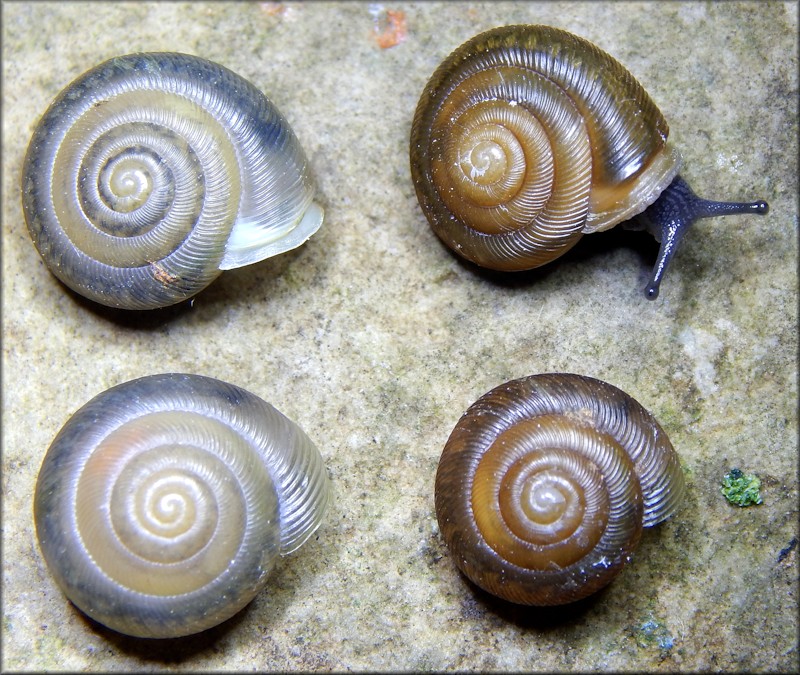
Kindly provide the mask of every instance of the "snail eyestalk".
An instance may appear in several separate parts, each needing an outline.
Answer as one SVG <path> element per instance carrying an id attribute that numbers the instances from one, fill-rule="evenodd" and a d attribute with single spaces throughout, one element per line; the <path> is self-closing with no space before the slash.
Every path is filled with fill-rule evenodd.
<path id="1" fill-rule="evenodd" d="M 697 219 L 736 214 L 767 214 L 769 210 L 768 203 L 762 200 L 751 202 L 723 202 L 703 199 L 697 196 L 679 175 L 672 182 L 652 205 L 647 208 L 641 216 L 645 223 L 645 227 L 660 243 L 660 248 L 650 281 L 644 291 L 648 299 L 654 300 L 658 297 L 660 285 L 666 269 L 674 254 L 683 235 Z"/>

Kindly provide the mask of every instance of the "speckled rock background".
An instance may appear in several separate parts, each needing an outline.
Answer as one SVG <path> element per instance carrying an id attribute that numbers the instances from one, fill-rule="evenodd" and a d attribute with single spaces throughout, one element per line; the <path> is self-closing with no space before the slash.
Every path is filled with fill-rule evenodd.
<path id="1" fill-rule="evenodd" d="M 797 213 L 797 3 L 257 3 L 3 3 L 3 265 L 2 666 L 4 670 L 596 670 L 791 670 L 797 670 Z M 302 426 L 321 448 L 334 486 L 334 501 L 317 537 L 277 566 L 268 590 L 229 622 L 198 637 L 154 643 L 123 637 L 87 620 L 64 599 L 42 563 L 32 524 L 32 492 L 44 451 L 71 413 L 103 389 L 139 376 L 164 371 L 195 372 L 227 380 L 261 395 Z M 21 162 L 34 125 L 54 96 L 77 75 L 110 56 L 140 50 L 175 50 L 203 56 L 233 69 L 264 90 L 289 119 L 309 156 L 327 215 L 322 230 L 301 249 L 223 276 L 191 303 L 149 314 L 116 312 L 95 306 L 66 291 L 45 269 L 27 235 L 19 199 Z M 702 221 L 687 237 L 655 303 L 641 294 L 658 246 L 647 234 L 617 231 L 588 237 L 556 265 L 520 275 L 488 274 L 458 260 L 438 242 L 419 210 L 408 171 L 408 137 L 415 104 L 429 76 L 449 51 L 485 28 L 518 22 L 554 24 L 590 39 L 625 63 L 657 101 L 685 158 L 684 175 L 701 195 L 769 200 L 768 217 Z M 433 509 L 433 482 L 440 451 L 463 410 L 483 393 L 508 379 L 548 370 L 579 372 L 609 381 L 634 396 L 660 419 L 684 462 L 689 484 L 688 503 L 677 517 L 646 535 L 634 561 L 608 589 L 580 607 L 544 610 L 507 606 L 477 591 L 458 574 L 439 536 Z M 761 476 L 763 505 L 746 509 L 730 506 L 719 493 L 720 479 L 734 465 Z M 388 49 L 377 44 L 389 9 L 405 13 L 406 40 Z"/>

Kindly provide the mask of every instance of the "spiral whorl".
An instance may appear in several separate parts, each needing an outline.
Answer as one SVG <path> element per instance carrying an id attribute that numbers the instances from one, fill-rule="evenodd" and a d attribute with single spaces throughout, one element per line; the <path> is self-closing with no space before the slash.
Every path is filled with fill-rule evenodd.
<path id="1" fill-rule="evenodd" d="M 146 377 L 119 385 L 94 398 L 75 414 L 54 439 L 40 470 L 35 497 L 35 519 L 40 545 L 49 568 L 68 598 L 90 616 L 119 632 L 142 637 L 171 637 L 198 632 L 224 621 L 248 603 L 263 586 L 276 558 L 300 546 L 320 524 L 328 499 L 328 481 L 320 454 L 302 430 L 263 400 L 233 385 L 196 375 L 168 374 Z"/>
<path id="2" fill-rule="evenodd" d="M 113 58 L 82 75 L 56 98 L 37 126 L 30 143 L 23 171 L 23 207 L 31 236 L 49 269 L 73 290 L 102 304 L 130 309 L 146 309 L 174 304 L 201 291 L 224 269 L 245 265 L 298 246 L 321 226 L 322 211 L 312 202 L 314 191 L 303 150 L 282 115 L 255 86 L 222 66 L 191 55 L 149 52 Z"/>
<path id="3" fill-rule="evenodd" d="M 642 528 L 662 521 L 676 510 L 686 489 L 677 455 L 655 419 L 631 397 L 609 384 L 591 378 L 568 374 L 536 375 L 500 385 L 473 404 L 455 427 L 444 449 L 437 472 L 435 490 L 436 512 L 442 534 L 459 568 L 475 583 L 499 597 L 521 604 L 544 605 L 564 604 L 585 597 L 609 583 L 629 560 L 639 540 Z"/>

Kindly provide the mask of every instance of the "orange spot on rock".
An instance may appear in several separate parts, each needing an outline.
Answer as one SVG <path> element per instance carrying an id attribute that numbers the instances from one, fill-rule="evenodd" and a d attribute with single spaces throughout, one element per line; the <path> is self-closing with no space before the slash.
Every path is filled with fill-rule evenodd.
<path id="1" fill-rule="evenodd" d="M 285 13 L 287 8 L 283 3 L 279 2 L 260 2 L 259 5 L 260 9 L 268 16 L 276 16 L 281 15 Z"/>
<path id="2" fill-rule="evenodd" d="M 386 49 L 397 45 L 405 40 L 407 35 L 407 30 L 406 17 L 404 12 L 399 10 L 386 10 L 384 16 L 375 19 L 374 36 L 378 46 L 382 49 Z"/>

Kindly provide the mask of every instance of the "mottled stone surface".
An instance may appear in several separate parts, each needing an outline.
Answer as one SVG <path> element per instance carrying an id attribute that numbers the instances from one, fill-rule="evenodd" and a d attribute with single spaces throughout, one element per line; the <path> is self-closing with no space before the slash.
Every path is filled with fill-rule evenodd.
<path id="1" fill-rule="evenodd" d="M 797 3 L 344 3 L 219 3 L 3 3 L 3 202 L 2 667 L 6 670 L 308 669 L 335 670 L 797 670 L 797 499 Z M 69 415 L 95 394 L 122 381 L 165 370 L 196 372 L 249 388 L 300 424 L 322 449 L 334 487 L 333 505 L 315 540 L 278 564 L 268 590 L 231 621 L 199 637 L 154 644 L 120 636 L 89 622 L 64 599 L 43 564 L 32 527 L 32 492 L 43 453 Z M 310 157 L 327 214 L 322 230 L 298 251 L 223 276 L 191 303 L 147 315 L 108 311 L 73 296 L 46 271 L 28 237 L 19 200 L 20 169 L 31 130 L 50 101 L 72 78 L 112 55 L 139 50 L 179 50 L 219 61 L 261 87 L 289 119 Z M 684 175 L 701 195 L 769 200 L 769 216 L 705 221 L 688 235 L 655 303 L 641 295 L 657 245 L 645 235 L 618 231 L 587 237 L 566 258 L 540 271 L 512 276 L 485 273 L 459 261 L 438 242 L 419 210 L 408 173 L 408 139 L 413 110 L 426 80 L 449 51 L 483 29 L 507 23 L 548 23 L 574 31 L 609 51 L 632 70 L 662 108 L 685 160 Z M 439 536 L 433 510 L 433 480 L 440 451 L 462 411 L 485 391 L 510 378 L 547 371 L 572 371 L 605 379 L 633 395 L 661 421 L 685 463 L 689 501 L 677 518 L 646 534 L 633 562 L 605 592 L 578 608 L 541 610 L 506 606 L 478 592 L 459 576 Z M 744 509 L 729 505 L 719 492 L 721 478 L 732 466 L 761 476 L 763 505 Z M 389 9 L 405 12 L 408 37 L 394 47 L 380 48 L 374 29 Z"/>

